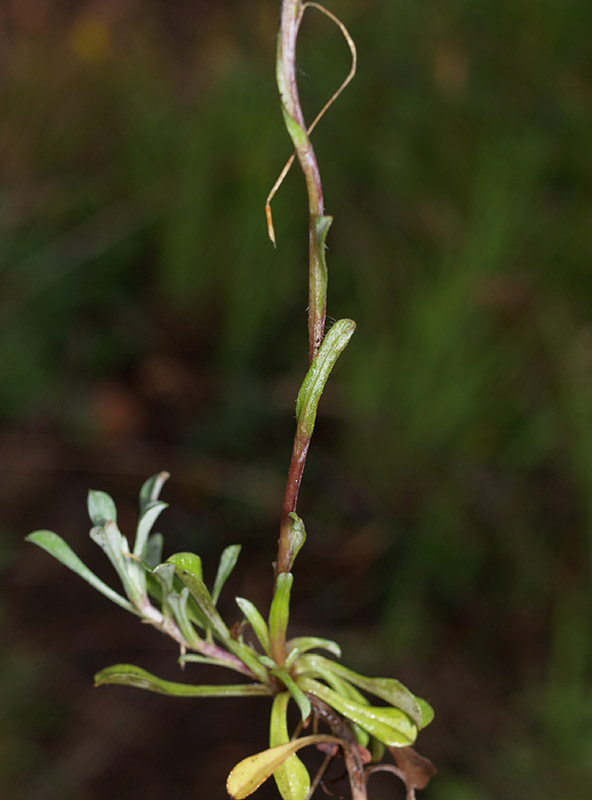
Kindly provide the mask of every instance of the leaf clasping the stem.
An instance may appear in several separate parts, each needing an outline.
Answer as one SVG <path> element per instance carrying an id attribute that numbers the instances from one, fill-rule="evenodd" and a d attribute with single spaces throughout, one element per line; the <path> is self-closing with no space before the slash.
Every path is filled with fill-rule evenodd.
<path id="1" fill-rule="evenodd" d="M 356 328 L 356 323 L 350 319 L 339 319 L 330 329 L 326 335 L 314 360 L 301 386 L 296 403 L 296 415 L 299 434 L 311 438 L 313 431 L 319 402 L 330 374 L 338 358 L 349 342 Z"/>

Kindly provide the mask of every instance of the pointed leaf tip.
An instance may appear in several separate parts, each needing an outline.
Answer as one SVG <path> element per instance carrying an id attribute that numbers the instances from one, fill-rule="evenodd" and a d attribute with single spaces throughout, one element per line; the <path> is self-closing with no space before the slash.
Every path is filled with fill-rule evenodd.
<path id="1" fill-rule="evenodd" d="M 140 490 L 139 501 L 141 515 L 148 505 L 158 500 L 161 489 L 170 476 L 169 472 L 163 471 L 152 476 L 145 481 Z"/>
<path id="2" fill-rule="evenodd" d="M 215 580 L 211 595 L 214 605 L 217 604 L 221 591 L 226 581 L 232 572 L 237 562 L 241 549 L 241 545 L 230 545 L 224 549 L 221 555 Z"/>

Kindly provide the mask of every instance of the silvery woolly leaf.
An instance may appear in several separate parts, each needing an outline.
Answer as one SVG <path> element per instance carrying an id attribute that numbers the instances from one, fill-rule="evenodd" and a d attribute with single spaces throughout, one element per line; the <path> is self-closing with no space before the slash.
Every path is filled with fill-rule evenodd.
<path id="1" fill-rule="evenodd" d="M 152 574 L 158 578 L 165 592 L 169 593 L 173 591 L 174 587 L 175 565 L 171 563 L 163 563 L 153 569 Z"/>
<path id="2" fill-rule="evenodd" d="M 156 520 L 162 511 L 169 506 L 167 503 L 156 501 L 145 506 L 138 522 L 133 553 L 139 558 L 145 558 L 147 549 L 147 543 L 149 534 Z"/>
<path id="3" fill-rule="evenodd" d="M 26 537 L 26 541 L 36 544 L 82 578 L 102 594 L 123 608 L 133 613 L 137 613 L 130 602 L 106 584 L 93 573 L 80 559 L 63 539 L 58 535 L 48 530 L 38 530 Z"/>
<path id="4" fill-rule="evenodd" d="M 87 500 L 87 507 L 89 516 L 94 526 L 98 527 L 102 527 L 108 522 L 117 523 L 117 512 L 115 504 L 111 497 L 103 491 L 89 490 Z"/>
<path id="5" fill-rule="evenodd" d="M 139 501 L 140 515 L 142 515 L 149 504 L 157 501 L 161 490 L 165 482 L 170 476 L 169 472 L 163 471 L 146 480 L 143 485 L 140 491 Z"/>

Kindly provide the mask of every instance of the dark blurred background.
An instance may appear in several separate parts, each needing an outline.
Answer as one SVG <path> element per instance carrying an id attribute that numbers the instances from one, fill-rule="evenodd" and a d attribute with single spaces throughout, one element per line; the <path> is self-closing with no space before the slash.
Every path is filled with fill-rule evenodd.
<path id="1" fill-rule="evenodd" d="M 297 565 L 292 630 L 338 638 L 347 663 L 366 673 L 398 676 L 436 707 L 436 719 L 417 744 L 441 771 L 423 795 L 428 800 L 589 799 L 592 795 L 592 49 L 590 0 L 427 0 L 421 3 L 342 0 L 328 4 L 347 24 L 359 47 L 359 74 L 314 135 L 334 225 L 329 237 L 329 314 L 356 318 L 359 327 L 323 400 L 299 506 L 310 537 Z M 267 241 L 263 210 L 266 194 L 290 151 L 277 103 L 273 77 L 277 0 L 3 0 L 0 10 L 1 111 L 0 132 L 2 256 L 0 306 L 1 523 L 0 787 L 15 800 L 224 797 L 224 777 L 235 761 L 265 746 L 266 700 L 181 701 L 121 688 L 92 689 L 94 671 L 121 660 L 179 679 L 175 648 L 23 539 L 34 528 L 56 529 L 102 577 L 112 578 L 104 557 L 88 539 L 87 488 L 105 489 L 117 500 L 123 529 L 132 535 L 138 489 L 145 478 L 164 468 L 173 474 L 162 496 L 173 505 L 161 519 L 167 553 L 190 548 L 200 553 L 211 581 L 222 547 L 240 541 L 244 551 L 221 602 L 231 622 L 238 593 L 267 608 L 281 499 L 293 433 L 295 393 L 306 368 L 306 202 L 302 178 L 294 169 L 274 202 L 278 249 Z M 303 102 L 310 120 L 348 71 L 349 52 L 332 24 L 313 10 L 304 21 L 299 56 Z M 403 796 L 388 775 L 371 783 L 373 800 Z M 211 680 L 212 669 L 195 666 L 183 678 L 195 683 Z"/>

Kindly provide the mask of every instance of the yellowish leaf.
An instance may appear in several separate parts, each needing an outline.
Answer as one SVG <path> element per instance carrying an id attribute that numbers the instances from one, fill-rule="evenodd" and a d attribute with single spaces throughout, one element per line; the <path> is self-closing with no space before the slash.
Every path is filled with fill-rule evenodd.
<path id="1" fill-rule="evenodd" d="M 270 777 L 289 757 L 302 748 L 307 746 L 325 742 L 338 743 L 340 740 L 332 736 L 319 734 L 303 737 L 269 749 L 248 757 L 237 764 L 229 774 L 226 787 L 229 795 L 236 800 L 240 800 L 250 795 Z"/>

